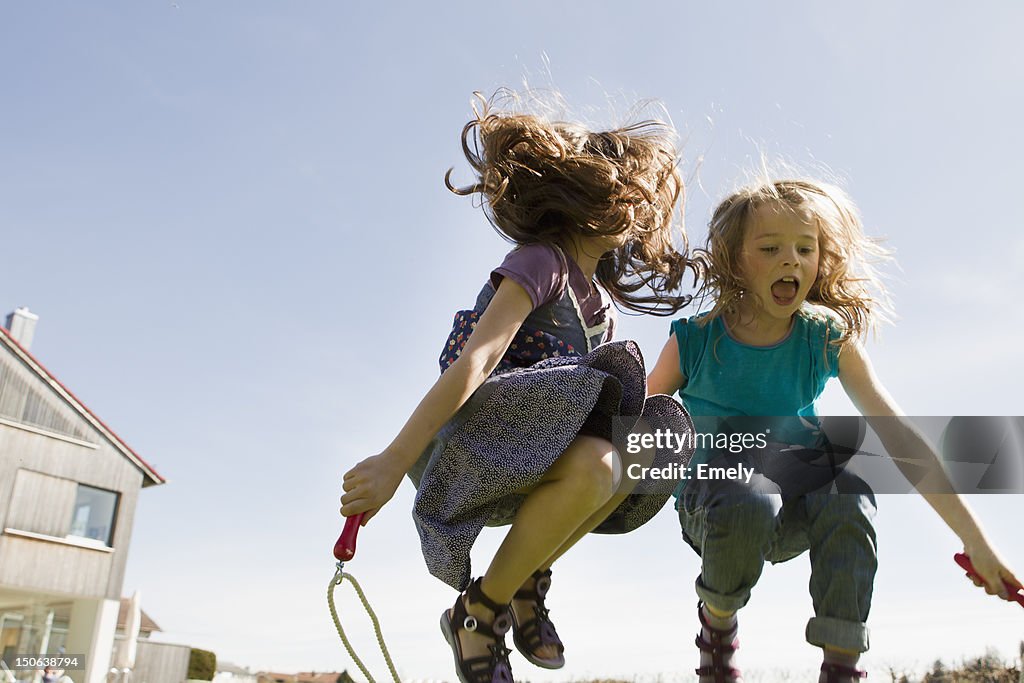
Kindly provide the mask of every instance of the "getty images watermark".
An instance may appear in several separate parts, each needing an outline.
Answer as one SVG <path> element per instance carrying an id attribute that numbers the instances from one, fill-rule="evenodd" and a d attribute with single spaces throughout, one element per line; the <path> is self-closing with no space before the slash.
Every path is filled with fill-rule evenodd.
<path id="1" fill-rule="evenodd" d="M 678 455 L 702 450 L 737 454 L 768 447 L 770 430 L 758 433 L 708 433 L 694 432 L 680 433 L 667 429 L 658 428 L 652 431 L 629 433 L 626 437 L 625 453 L 634 456 L 649 450 L 670 451 Z M 653 467 L 634 462 L 626 467 L 626 476 L 633 480 L 651 479 L 660 480 L 728 480 L 749 483 L 754 473 L 754 468 L 741 463 L 718 465 L 702 462 L 695 466 L 673 463 L 660 467 Z"/>
<path id="2" fill-rule="evenodd" d="M 693 431 L 677 432 L 651 418 L 618 418 L 613 424 L 613 440 L 622 458 L 624 476 L 637 483 L 637 490 L 660 490 L 671 481 L 727 481 L 748 484 L 760 477 L 784 490 L 839 492 L 834 483 L 851 475 L 874 493 L 950 492 L 949 486 L 959 494 L 1024 493 L 1024 416 L 955 416 L 875 417 L 868 420 L 860 416 L 796 417 L 715 417 L 693 417 Z M 939 459 L 887 452 L 875 432 L 884 433 L 909 429 L 917 432 L 930 446 Z M 944 476 L 935 477 L 937 466 Z"/>

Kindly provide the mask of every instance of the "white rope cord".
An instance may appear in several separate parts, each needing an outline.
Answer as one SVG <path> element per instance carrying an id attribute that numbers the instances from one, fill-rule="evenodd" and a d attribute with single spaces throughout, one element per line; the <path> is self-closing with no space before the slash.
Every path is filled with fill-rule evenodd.
<path id="1" fill-rule="evenodd" d="M 361 660 L 358 658 L 345 634 L 338 617 L 334 602 L 333 595 L 335 586 L 340 585 L 344 579 L 348 579 L 352 585 L 371 620 L 378 643 L 383 654 L 392 677 L 395 683 L 401 683 L 383 638 L 378 619 L 369 604 L 360 586 L 353 576 L 343 572 L 342 563 L 339 563 L 336 573 L 329 584 L 327 594 L 330 611 L 337 631 L 349 655 L 370 683 L 376 683 Z"/>

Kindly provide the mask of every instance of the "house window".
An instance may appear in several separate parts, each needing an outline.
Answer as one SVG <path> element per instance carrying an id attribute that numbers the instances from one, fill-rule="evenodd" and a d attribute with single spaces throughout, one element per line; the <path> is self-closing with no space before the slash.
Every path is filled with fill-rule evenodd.
<path id="1" fill-rule="evenodd" d="M 70 527 L 68 535 L 96 540 L 108 546 L 111 544 L 118 504 L 118 493 L 78 484 Z"/>
<path id="2" fill-rule="evenodd" d="M 13 661 L 17 652 L 21 636 L 23 617 L 19 614 L 6 614 L 0 613 L 0 661 L 9 666 L 13 665 Z"/>
<path id="3" fill-rule="evenodd" d="M 56 653 L 65 651 L 68 633 L 68 623 L 55 620 L 52 625 L 48 642 L 47 652 Z"/>

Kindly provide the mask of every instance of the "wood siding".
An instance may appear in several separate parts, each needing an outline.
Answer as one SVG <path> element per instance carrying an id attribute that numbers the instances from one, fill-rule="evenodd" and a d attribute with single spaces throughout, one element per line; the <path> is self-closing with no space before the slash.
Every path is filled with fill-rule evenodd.
<path id="1" fill-rule="evenodd" d="M 19 469 L 16 473 L 7 516 L 4 526 L 30 532 L 59 537 L 65 536 L 68 532 L 77 490 L 77 483 L 71 480 L 40 473 L 29 470 Z"/>
<path id="2" fill-rule="evenodd" d="M 108 595 L 112 566 L 117 558 L 114 553 L 5 534 L 0 537 L 0 585 L 51 593 L 62 593 L 83 597 L 104 598 Z"/>
<path id="3" fill-rule="evenodd" d="M 119 493 L 119 500 L 112 541 L 113 555 L 86 549 L 66 547 L 40 540 L 17 538 L 15 543 L 0 543 L 0 585 L 30 589 L 34 588 L 72 594 L 79 593 L 76 564 L 64 564 L 64 582 L 55 583 L 55 578 L 47 573 L 37 575 L 37 570 L 18 553 L 27 552 L 26 556 L 45 563 L 61 558 L 54 567 L 81 557 L 86 564 L 91 581 L 95 579 L 96 565 L 106 566 L 106 583 L 98 595 L 92 582 L 86 594 L 119 600 L 137 501 L 143 481 L 143 472 L 112 444 L 94 431 L 89 438 L 97 441 L 96 447 L 78 444 L 0 423 L 0 531 L 8 527 L 62 538 L 68 532 L 78 483 Z M 8 535 L 0 538 L 8 542 L 13 538 Z M 82 425 L 92 427 L 79 416 Z M 30 544 L 37 546 L 34 550 L 27 550 Z"/>
<path id="4" fill-rule="evenodd" d="M 12 356 L 0 353 L 0 416 L 46 430 L 69 436 L 73 438 L 96 442 L 96 436 L 91 428 L 83 423 L 78 413 L 52 392 L 49 386 L 43 383 L 36 374 Z"/>
<path id="5" fill-rule="evenodd" d="M 164 643 L 150 642 L 141 639 L 138 643 L 135 666 L 131 674 L 131 683 L 183 683 L 186 679 L 191 648 L 187 646 Z"/>

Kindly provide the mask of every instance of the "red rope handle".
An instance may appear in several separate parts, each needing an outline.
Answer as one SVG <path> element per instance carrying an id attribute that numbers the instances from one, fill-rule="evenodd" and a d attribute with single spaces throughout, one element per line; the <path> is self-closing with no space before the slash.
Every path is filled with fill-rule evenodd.
<path id="1" fill-rule="evenodd" d="M 362 524 L 365 513 L 360 513 L 346 518 L 346 522 L 344 528 L 336 542 L 333 549 L 334 556 L 338 561 L 345 562 L 350 560 L 355 556 L 357 536 Z"/>
<path id="2" fill-rule="evenodd" d="M 968 577 L 975 579 L 982 580 L 974 567 L 969 556 L 963 553 L 956 553 L 953 558 L 959 566 L 966 571 Z M 1008 594 L 1007 601 L 1015 601 L 1024 607 L 1024 589 L 1017 588 L 1003 578 L 1003 582 Z"/>

